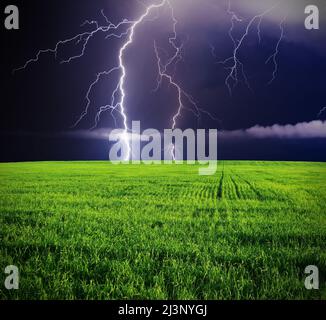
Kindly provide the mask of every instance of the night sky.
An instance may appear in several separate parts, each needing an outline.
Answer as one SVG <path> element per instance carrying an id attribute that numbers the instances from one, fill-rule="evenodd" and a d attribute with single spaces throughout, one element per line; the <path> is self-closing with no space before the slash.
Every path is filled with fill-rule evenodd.
<path id="1" fill-rule="evenodd" d="M 180 128 L 216 128 L 222 131 L 219 143 L 219 159 L 326 161 L 326 111 L 320 114 L 320 110 L 326 106 L 326 0 L 231 0 L 232 8 L 242 19 L 234 28 L 234 37 L 239 39 L 250 18 L 281 2 L 272 12 L 263 19 L 261 26 L 262 41 L 258 43 L 257 24 L 253 25 L 239 53 L 247 75 L 251 90 L 242 81 L 235 87 L 231 96 L 225 83 L 228 72 L 226 66 L 217 62 L 232 56 L 233 44 L 228 34 L 230 27 L 230 16 L 227 11 L 229 0 L 171 0 L 178 23 L 178 41 L 184 43 L 183 59 L 177 66 L 174 79 L 197 101 L 199 106 L 214 115 L 215 121 L 204 114 L 198 119 L 186 109 L 178 124 Z M 115 73 L 111 78 L 104 78 L 91 94 L 92 102 L 88 114 L 76 128 L 71 128 L 86 106 L 85 96 L 89 86 L 95 79 L 97 73 L 117 66 L 118 52 L 124 39 L 105 39 L 105 34 L 99 34 L 90 41 L 83 57 L 68 64 L 60 64 L 60 60 L 80 52 L 80 46 L 73 44 L 60 47 L 57 60 L 50 54 L 41 55 L 39 62 L 30 65 L 24 70 L 12 74 L 12 70 L 23 65 L 29 58 L 34 58 L 39 49 L 53 48 L 58 40 L 69 38 L 90 27 L 80 27 L 87 18 L 105 24 L 101 8 L 112 22 L 116 23 L 124 19 L 137 19 L 144 11 L 144 5 L 159 1 L 115 0 L 47 0 L 2 2 L 2 11 L 7 4 L 16 4 L 20 11 L 20 30 L 8 31 L 1 25 L 1 74 L 2 78 L 1 101 L 1 161 L 58 160 L 108 160 L 109 145 L 101 133 L 115 128 L 115 123 L 109 113 L 103 114 L 97 130 L 90 131 L 98 107 L 108 102 L 119 75 Z M 168 12 L 162 10 L 155 21 L 148 21 L 137 28 L 134 43 L 129 47 L 125 57 L 127 71 L 126 86 L 127 91 L 126 106 L 129 120 L 141 121 L 143 130 L 150 128 L 161 130 L 171 128 L 171 119 L 177 107 L 175 91 L 163 83 L 160 89 L 155 92 L 157 69 L 154 50 L 154 40 L 169 54 L 173 53 L 168 41 L 172 31 L 172 22 Z M 305 15 L 304 10 L 307 4 L 316 4 L 320 10 L 320 30 L 306 30 L 304 26 Z M 274 50 L 280 35 L 280 23 L 285 16 L 284 38 L 280 44 L 277 57 L 278 69 L 276 79 L 269 85 L 275 65 L 264 63 Z M 116 114 L 119 128 L 122 120 Z"/>

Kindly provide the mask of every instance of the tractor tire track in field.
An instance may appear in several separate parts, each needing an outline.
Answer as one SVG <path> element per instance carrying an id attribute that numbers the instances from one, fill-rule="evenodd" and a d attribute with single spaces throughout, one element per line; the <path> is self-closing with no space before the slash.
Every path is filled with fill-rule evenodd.
<path id="1" fill-rule="evenodd" d="M 247 180 L 240 175 L 239 174 L 235 174 L 235 175 L 239 181 L 239 183 L 244 182 L 249 188 L 257 198 L 259 200 L 264 200 L 264 197 L 251 182 Z M 239 187 L 237 185 L 236 187 L 236 191 L 238 189 L 239 191 Z M 234 183 L 236 185 L 236 182 L 235 182 L 232 177 L 232 180 Z M 241 193 L 238 194 L 240 194 L 239 198 L 242 198 Z"/>
<path id="2" fill-rule="evenodd" d="M 242 178 L 242 179 L 249 187 L 256 195 L 259 200 L 264 200 L 264 198 L 262 194 L 258 191 L 256 187 L 254 187 L 252 183 L 247 180 Z"/>
<path id="3" fill-rule="evenodd" d="M 223 161 L 223 167 L 217 191 L 217 199 L 222 200 L 223 200 L 224 187 L 225 179 L 225 166 Z M 227 202 L 225 202 L 226 207 L 222 210 L 219 211 L 219 214 L 220 218 L 218 224 L 222 226 L 224 226 L 228 224 L 228 213 Z"/>
<path id="4" fill-rule="evenodd" d="M 232 175 L 233 173 L 232 171 L 231 173 L 231 177 L 230 177 L 235 189 L 236 197 L 239 199 L 243 198 L 242 197 L 238 184 L 237 184 Z"/>
<path id="5" fill-rule="evenodd" d="M 217 197 L 218 199 L 222 199 L 223 197 L 223 188 L 224 176 L 225 172 L 224 174 L 225 170 L 224 165 L 223 163 L 223 167 L 221 177 L 219 183 Z"/>

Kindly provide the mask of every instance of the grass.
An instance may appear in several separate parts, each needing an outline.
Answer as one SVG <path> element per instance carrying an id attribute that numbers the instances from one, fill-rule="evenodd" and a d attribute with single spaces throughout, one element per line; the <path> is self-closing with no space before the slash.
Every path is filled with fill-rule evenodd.
<path id="1" fill-rule="evenodd" d="M 106 162 L 37 163 L 0 164 L 0 245 L 0 270 L 11 264 L 18 265 L 20 272 L 20 290 L 8 291 L 2 285 L 6 275 L 0 272 L 0 299 L 326 299 L 325 279 L 326 273 L 326 163 L 238 162 L 220 162 L 215 176 L 199 176 L 197 165 L 136 166 L 132 165 L 116 166 Z M 309 265 L 318 265 L 321 279 L 320 290 L 306 290 L 304 286 L 304 268 Z"/>

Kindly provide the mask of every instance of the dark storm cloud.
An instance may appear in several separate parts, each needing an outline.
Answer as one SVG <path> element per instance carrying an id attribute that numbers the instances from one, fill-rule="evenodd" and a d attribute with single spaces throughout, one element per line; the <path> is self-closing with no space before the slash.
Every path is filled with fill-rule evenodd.
<path id="1" fill-rule="evenodd" d="M 291 28 L 296 28 L 297 32 L 290 33 L 289 38 L 290 41 L 303 41 L 307 34 L 303 24 L 306 17 L 305 8 L 309 5 L 313 5 L 317 6 L 319 10 L 320 30 L 314 35 L 320 38 L 326 34 L 326 2 L 323 0 L 176 0 L 172 0 L 181 19 L 193 25 L 198 26 L 218 27 L 226 29 L 230 26 L 230 16 L 227 11 L 230 3 L 233 12 L 245 23 L 255 16 L 268 11 L 263 20 L 262 29 L 264 32 L 268 32 L 272 25 L 278 24 L 285 16 L 287 26 Z M 319 45 L 325 49 L 325 44 L 322 40 Z"/>
<path id="2" fill-rule="evenodd" d="M 276 129 L 274 123 L 309 124 L 308 128 L 302 129 L 307 133 L 311 123 L 318 118 L 324 120 L 325 114 L 317 115 L 326 102 L 325 88 L 326 60 L 326 0 L 231 0 L 232 8 L 244 20 L 234 28 L 234 36 L 238 39 L 250 18 L 278 4 L 262 21 L 262 43 L 258 42 L 256 23 L 251 29 L 247 39 L 239 53 L 250 83 L 252 92 L 240 82 L 231 97 L 224 83 L 228 70 L 218 62 L 232 56 L 232 42 L 228 34 L 230 26 L 230 17 L 227 11 L 229 0 L 171 0 L 175 8 L 175 14 L 178 19 L 178 41 L 185 41 L 184 58 L 176 69 L 175 78 L 198 102 L 200 107 L 212 113 L 219 121 L 213 121 L 205 114 L 199 119 L 185 110 L 180 121 L 180 128 L 217 128 L 231 133 L 237 130 L 248 137 L 249 133 L 242 128 L 254 128 L 261 136 L 281 134 L 285 136 L 291 130 L 291 141 L 298 137 L 299 128 L 295 126 L 286 129 L 282 126 Z M 123 18 L 136 19 L 145 9 L 139 0 L 53 1 L 36 0 L 27 4 L 17 0 L 17 4 L 20 9 L 22 29 L 18 32 L 5 34 L 2 62 L 6 61 L 2 75 L 4 79 L 2 132 L 40 132 L 45 141 L 41 143 L 35 135 L 25 135 L 24 139 L 12 135 L 4 150 L 23 148 L 33 159 L 33 152 L 40 158 L 70 157 L 72 145 L 77 148 L 74 157 L 102 158 L 107 156 L 107 148 L 102 149 L 108 134 L 108 128 L 114 128 L 115 124 L 109 113 L 103 115 L 98 130 L 91 132 L 86 130 L 94 125 L 94 117 L 98 107 L 106 104 L 117 79 L 116 75 L 106 79 L 94 89 L 89 114 L 75 131 L 67 131 L 79 116 L 85 106 L 85 95 L 97 72 L 109 69 L 117 64 L 117 54 L 122 42 L 117 39 L 109 41 L 97 36 L 91 41 L 83 58 L 71 64 L 61 65 L 50 55 L 43 55 L 39 63 L 12 77 L 11 70 L 35 55 L 38 49 L 52 47 L 58 40 L 80 33 L 80 24 L 86 19 L 101 19 L 100 10 L 104 9 L 107 16 L 115 23 Z M 157 70 L 153 44 L 154 40 L 171 55 L 168 40 L 172 33 L 171 17 L 166 13 L 156 20 L 140 26 L 135 33 L 135 43 L 126 51 L 125 61 L 128 73 L 126 80 L 126 109 L 130 120 L 141 121 L 142 129 L 153 128 L 160 130 L 171 127 L 171 119 L 176 109 L 176 94 L 165 82 L 157 93 L 152 91 L 156 84 Z M 285 35 L 279 48 L 277 77 L 271 85 L 267 85 L 273 72 L 273 64 L 266 64 L 266 59 L 273 53 L 280 34 L 279 24 L 286 14 Z M 304 27 L 304 9 L 307 4 L 316 4 L 320 10 L 320 30 L 307 31 Z M 238 144 L 229 155 L 237 158 L 246 157 L 246 152 Z M 313 160 L 323 156 L 323 149 L 318 141 Z M 72 53 L 62 47 L 58 59 Z M 303 158 L 296 148 L 292 157 Z M 299 138 L 298 148 L 304 145 L 303 139 Z M 52 143 L 53 137 L 61 142 Z M 153 3 L 152 0 L 142 0 L 146 3 Z M 283 158 L 291 158 L 287 152 Z M 253 143 L 252 148 L 261 148 Z M 276 143 L 269 148 L 278 148 Z M 4 158 L 10 160 L 10 153 Z M 121 122 L 118 116 L 118 127 Z"/>

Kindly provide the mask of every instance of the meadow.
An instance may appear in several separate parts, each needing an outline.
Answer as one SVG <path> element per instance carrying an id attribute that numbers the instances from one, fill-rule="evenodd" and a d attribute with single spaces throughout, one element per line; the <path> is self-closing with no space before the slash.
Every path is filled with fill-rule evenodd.
<path id="1" fill-rule="evenodd" d="M 246 162 L 226 161 L 218 163 L 218 170 L 215 176 L 198 176 L 198 165 L 113 165 L 108 162 L 66 162 L 0 163 L 0 299 L 326 299 L 326 163 L 262 162 Z M 6 290 L 3 285 L 5 266 L 15 264 L 20 270 L 19 290 Z M 318 266 L 321 280 L 319 290 L 307 290 L 304 285 L 305 269 L 309 264 Z"/>

